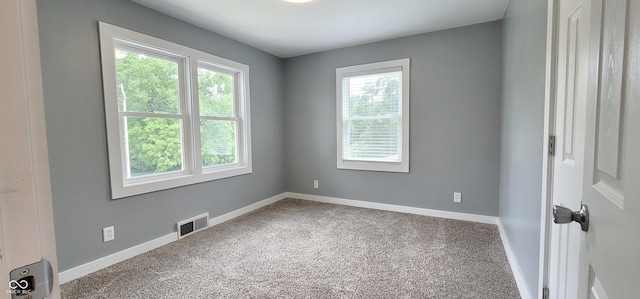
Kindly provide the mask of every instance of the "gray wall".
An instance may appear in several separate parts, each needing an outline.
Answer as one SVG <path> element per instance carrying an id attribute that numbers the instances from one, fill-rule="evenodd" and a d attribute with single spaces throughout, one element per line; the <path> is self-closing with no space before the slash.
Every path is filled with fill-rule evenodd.
<path id="1" fill-rule="evenodd" d="M 125 0 L 38 0 L 47 131 L 49 144 L 58 259 L 62 271 L 173 232 L 177 221 L 205 212 L 214 217 L 286 191 L 493 216 L 498 215 L 500 148 L 502 53 L 502 22 L 498 21 L 314 54 L 283 60 L 243 44 L 172 18 Z M 110 200 L 108 163 L 97 25 L 99 20 L 188 46 L 249 65 L 251 69 L 253 174 L 114 200 Z M 339 67 L 402 58 L 411 57 L 411 170 L 410 174 L 343 170 L 336 170 L 335 68 Z M 115 224 L 116 241 L 101 243 L 101 228 Z M 452 203 L 452 191 L 463 192 L 463 204 Z M 320 189 L 313 189 L 312 179 L 320 179 Z"/>
<path id="2" fill-rule="evenodd" d="M 176 231 L 174 222 L 206 212 L 212 217 L 240 208 L 285 191 L 283 152 L 283 60 L 245 45 L 180 21 L 125 0 L 39 0 L 38 9 L 44 87 L 45 109 L 50 158 L 56 237 L 60 270 L 65 270 Z M 110 199 L 108 163 L 99 50 L 98 20 L 164 39 L 249 65 L 250 69 L 252 121 L 253 173 L 242 176 L 115 200 Z M 102 243 L 101 228 L 115 224 L 115 241 Z"/>
<path id="3" fill-rule="evenodd" d="M 424 208 L 498 216 L 500 140 L 500 111 L 502 39 L 501 21 L 487 23 L 296 57 L 285 60 L 285 93 L 286 179 L 287 191 Z M 335 68 L 340 67 L 402 58 L 411 57 L 410 174 L 346 170 L 336 169 L 336 103 Z M 453 204 L 453 191 L 463 192 L 463 204 Z M 320 180 L 320 189 L 313 189 L 313 179 Z"/>
<path id="4" fill-rule="evenodd" d="M 537 297 L 541 207 L 541 195 L 544 129 L 544 101 L 547 1 L 511 0 L 503 25 L 504 50 L 503 71 L 501 164 L 500 175 L 500 217 L 513 250 L 532 296 Z"/>

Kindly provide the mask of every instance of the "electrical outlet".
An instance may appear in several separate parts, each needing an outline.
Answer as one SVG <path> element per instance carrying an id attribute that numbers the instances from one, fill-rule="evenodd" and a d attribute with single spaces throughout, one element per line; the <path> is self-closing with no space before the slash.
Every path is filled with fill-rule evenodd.
<path id="1" fill-rule="evenodd" d="M 453 199 L 454 203 L 461 203 L 462 194 L 459 192 L 454 192 L 454 196 Z"/>
<path id="2" fill-rule="evenodd" d="M 314 184 L 314 188 L 317 189 L 319 188 L 319 181 L 318 180 L 314 180 L 313 182 Z"/>
<path id="3" fill-rule="evenodd" d="M 106 242 L 111 241 L 115 239 L 114 228 L 114 226 L 110 226 L 110 227 L 103 228 L 103 242 Z"/>

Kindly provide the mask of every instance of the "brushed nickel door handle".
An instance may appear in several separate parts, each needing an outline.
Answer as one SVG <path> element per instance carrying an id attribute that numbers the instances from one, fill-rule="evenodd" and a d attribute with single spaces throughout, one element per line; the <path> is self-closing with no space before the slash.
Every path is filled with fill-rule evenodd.
<path id="1" fill-rule="evenodd" d="M 580 210 L 575 212 L 565 207 L 554 205 L 553 212 L 554 223 L 562 224 L 567 223 L 574 221 L 579 223 L 581 227 L 582 231 L 587 232 L 589 225 L 589 214 L 588 205 L 582 204 Z"/>

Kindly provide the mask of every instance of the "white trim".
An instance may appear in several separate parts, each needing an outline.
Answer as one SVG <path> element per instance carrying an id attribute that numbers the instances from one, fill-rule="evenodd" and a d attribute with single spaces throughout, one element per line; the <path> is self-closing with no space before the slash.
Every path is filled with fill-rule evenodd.
<path id="1" fill-rule="evenodd" d="M 288 197 L 286 192 L 255 203 L 245 207 L 238 209 L 222 215 L 209 219 L 209 227 L 217 225 L 233 219 L 263 207 L 279 201 Z"/>
<path id="2" fill-rule="evenodd" d="M 61 272 L 60 271 L 59 276 L 60 285 L 105 268 L 147 252 L 175 241 L 179 239 L 176 231 L 166 235 L 138 245 L 131 247 L 115 253 Z M 277 195 L 250 205 L 211 219 L 207 222 L 209 227 L 225 222 L 286 198 L 287 193 L 282 193 Z"/>
<path id="3" fill-rule="evenodd" d="M 312 201 L 366 208 L 435 217 L 450 219 L 469 221 L 490 224 L 498 224 L 499 221 L 497 217 L 419 208 L 404 206 L 370 202 L 338 198 L 287 192 L 282 193 L 247 206 L 213 218 L 209 219 L 208 226 L 211 227 L 225 222 L 241 216 L 286 198 L 294 198 Z M 71 281 L 144 253 L 178 240 L 177 232 L 173 232 L 164 236 L 123 250 L 87 263 L 72 268 L 59 273 L 59 280 L 61 284 Z M 504 237 L 503 241 L 508 258 L 510 251 L 506 250 L 507 246 Z M 510 262 L 514 258 L 509 258 Z M 529 299 L 524 296 L 523 299 Z"/>
<path id="4" fill-rule="evenodd" d="M 1 67 L 0 82 L 1 97 L 0 114 L 0 154 L 2 161 L 0 168 L 0 274 L 0 298 L 23 298 L 31 296 L 12 296 L 9 272 L 14 269 L 43 259 L 49 261 L 53 271 L 57 271 L 58 267 L 55 240 L 50 171 L 48 154 L 41 66 L 37 5 L 35 0 L 4 0 L 0 5 L 0 38 L 2 42 L 0 63 Z M 61 298 L 57 275 L 52 275 L 52 287 L 49 298 Z"/>
<path id="5" fill-rule="evenodd" d="M 121 251 L 98 259 L 70 269 L 60 272 L 59 277 L 60 284 L 68 282 L 89 274 L 144 253 L 165 245 L 177 240 L 177 233 L 174 232 L 161 237 L 126 249 Z"/>
<path id="6" fill-rule="evenodd" d="M 499 218 L 497 224 L 502 241 L 505 252 L 510 265 L 511 269 L 522 299 L 534 299 L 535 295 L 532 294 L 527 285 L 526 280 L 523 274 L 520 266 L 512 248 L 510 242 L 503 225 Z"/>
<path id="7" fill-rule="evenodd" d="M 490 224 L 497 224 L 498 218 L 494 216 L 489 216 L 447 211 L 428 209 L 405 206 L 380 203 L 371 202 L 347 199 L 314 195 L 287 192 L 287 197 L 300 199 L 319 202 L 335 204 L 358 207 L 373 209 L 405 213 L 450 219 L 467 221 Z"/>
<path id="8" fill-rule="evenodd" d="M 409 138 L 410 122 L 410 58 L 400 59 L 359 65 L 336 68 L 336 112 L 337 146 L 337 169 L 343 169 L 409 173 L 410 163 L 410 142 Z M 359 76 L 369 74 L 379 74 L 392 71 L 395 72 L 401 71 L 401 105 L 402 109 L 400 117 L 401 129 L 399 133 L 400 137 L 400 162 L 389 162 L 378 160 L 345 160 L 344 155 L 344 137 L 346 132 L 344 127 L 343 106 L 343 79 L 348 77 Z"/>
<path id="9" fill-rule="evenodd" d="M 249 66 L 181 45 L 99 21 L 100 46 L 109 160 L 111 196 L 115 199 L 182 186 L 252 173 L 252 164 L 250 118 Z M 181 113 L 175 115 L 165 114 L 120 112 L 118 108 L 116 88 L 116 67 L 114 47 L 122 46 L 133 51 L 149 52 L 151 56 L 174 61 L 178 64 Z M 210 167 L 203 167 L 201 162 L 200 123 L 197 69 L 205 66 L 211 68 L 222 69 L 235 75 L 235 93 L 234 106 L 236 110 L 234 117 L 236 124 L 236 140 L 237 162 L 233 164 Z M 121 117 L 129 115 L 153 115 L 153 117 L 177 119 L 181 119 L 183 170 L 154 175 L 128 179 L 127 148 L 122 139 Z"/>
<path id="10" fill-rule="evenodd" d="M 555 129 L 555 106 L 557 55 L 556 51 L 557 43 L 557 4 L 558 0 L 547 0 L 548 4 L 547 13 L 547 28 L 545 72 L 545 97 L 544 108 L 543 151 L 542 170 L 540 231 L 539 258 L 538 291 L 548 286 L 549 274 L 550 269 L 549 264 L 550 255 L 551 221 L 551 215 L 550 208 L 553 204 L 552 201 L 553 179 L 553 156 L 548 155 L 549 141 L 549 136 L 554 135 Z M 542 298 L 541 292 L 537 297 Z"/>

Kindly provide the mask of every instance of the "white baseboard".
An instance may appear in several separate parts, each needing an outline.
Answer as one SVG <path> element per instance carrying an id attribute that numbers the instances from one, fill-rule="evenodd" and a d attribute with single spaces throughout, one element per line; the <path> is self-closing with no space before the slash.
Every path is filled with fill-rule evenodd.
<path id="1" fill-rule="evenodd" d="M 174 232 L 158 238 L 132 247 L 78 266 L 59 273 L 59 283 L 62 284 L 76 279 L 123 261 L 144 253 L 173 242 L 177 240 L 177 232 Z M 286 198 L 286 192 L 272 197 L 208 220 L 209 227 L 222 223 L 250 212 L 280 200 Z"/>
<path id="2" fill-rule="evenodd" d="M 285 192 L 272 197 L 247 206 L 213 218 L 209 219 L 208 223 L 209 227 L 225 222 L 243 215 L 263 207 L 281 200 L 287 198 L 287 193 Z"/>
<path id="3" fill-rule="evenodd" d="M 398 212 L 427 216 L 467 221 L 490 224 L 497 224 L 498 217 L 490 216 L 462 213 L 420 208 L 405 206 L 379 203 L 355 200 L 304 194 L 287 192 L 287 197 L 313 201 L 327 203 L 337 204 L 358 207 Z"/>
<path id="4" fill-rule="evenodd" d="M 506 254 L 510 265 L 518 288 L 522 299 L 535 299 L 535 295 L 532 293 L 527 285 L 520 266 L 516 258 L 514 253 L 502 222 L 498 218 L 498 222 L 497 224 L 504 248 Z"/>
<path id="5" fill-rule="evenodd" d="M 286 198 L 296 198 L 306 200 L 336 204 L 382 210 L 436 217 L 492 224 L 498 224 L 498 217 L 496 217 L 427 209 L 387 204 L 328 197 L 296 193 L 285 192 L 231 212 L 209 219 L 208 224 L 209 227 L 214 226 L 233 219 L 268 205 Z M 59 274 L 60 285 L 118 263 L 175 241 L 177 240 L 177 233 L 174 232 L 166 235 L 107 256 L 61 272 Z M 507 251 L 510 263 L 513 258 L 509 256 L 510 251 Z M 507 244 L 503 239 L 506 248 Z M 523 295 L 523 299 L 527 299 Z"/>
<path id="6" fill-rule="evenodd" d="M 79 266 L 63 271 L 59 273 L 59 280 L 60 284 L 68 282 L 97 271 L 149 251 L 177 240 L 177 233 L 174 232 L 153 240 L 131 247 L 121 251 Z"/>

